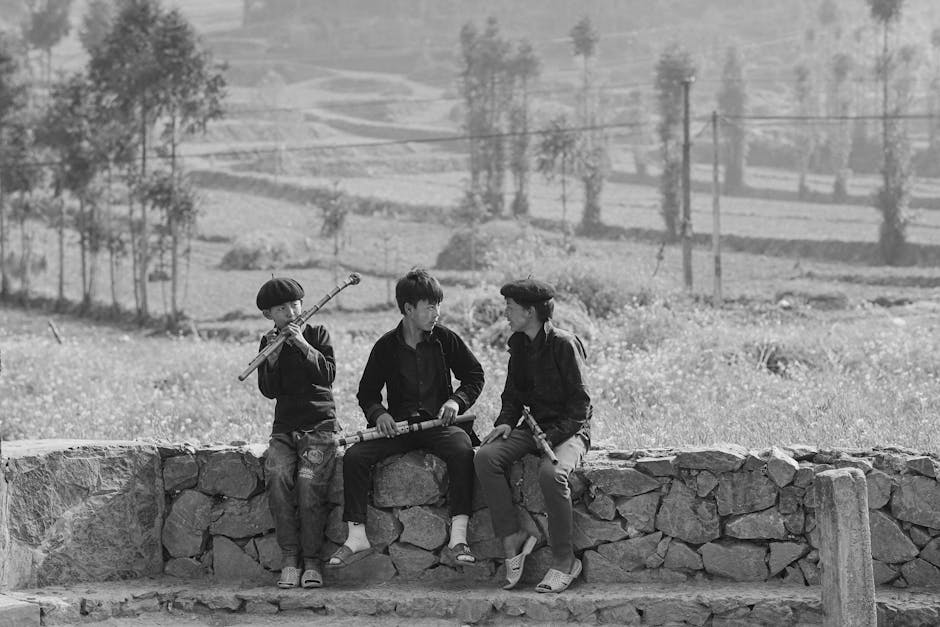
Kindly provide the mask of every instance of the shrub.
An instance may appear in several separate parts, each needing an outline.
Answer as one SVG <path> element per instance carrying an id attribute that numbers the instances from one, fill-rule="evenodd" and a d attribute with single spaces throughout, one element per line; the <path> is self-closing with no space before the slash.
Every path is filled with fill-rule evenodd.
<path id="1" fill-rule="evenodd" d="M 498 220 L 484 223 L 475 229 L 462 229 L 455 232 L 437 258 L 435 268 L 445 270 L 476 270 L 496 268 L 504 269 L 508 277 L 531 273 L 537 269 L 539 260 L 544 257 L 556 257 L 564 251 L 559 237 L 540 233 L 523 222 L 511 220 Z"/>
<path id="2" fill-rule="evenodd" d="M 604 318 L 616 313 L 629 306 L 646 306 L 651 300 L 650 294 L 646 292 L 633 293 L 624 291 L 613 282 L 593 270 L 577 266 L 567 266 L 554 277 L 552 282 L 559 293 L 581 302 L 589 314 L 595 317 Z"/>
<path id="3" fill-rule="evenodd" d="M 257 270 L 274 268 L 284 264 L 290 253 L 288 245 L 271 234 L 260 233 L 238 238 L 231 249 L 224 255 L 220 263 L 221 268 L 227 270 Z"/>

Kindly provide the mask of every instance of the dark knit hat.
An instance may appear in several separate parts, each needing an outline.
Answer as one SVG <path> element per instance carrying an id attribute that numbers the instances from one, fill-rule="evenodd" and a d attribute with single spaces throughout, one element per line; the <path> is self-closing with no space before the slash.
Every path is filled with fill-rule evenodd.
<path id="1" fill-rule="evenodd" d="M 555 291 L 553 287 L 547 283 L 533 279 L 529 278 L 510 282 L 502 286 L 500 294 L 505 297 L 510 298 L 520 304 L 527 305 L 531 305 L 550 300 L 555 296 Z"/>
<path id="2" fill-rule="evenodd" d="M 257 307 L 261 310 L 269 309 L 285 303 L 303 299 L 304 295 L 304 291 L 300 284 L 293 279 L 287 278 L 272 278 L 263 284 L 258 293 L 256 299 Z"/>

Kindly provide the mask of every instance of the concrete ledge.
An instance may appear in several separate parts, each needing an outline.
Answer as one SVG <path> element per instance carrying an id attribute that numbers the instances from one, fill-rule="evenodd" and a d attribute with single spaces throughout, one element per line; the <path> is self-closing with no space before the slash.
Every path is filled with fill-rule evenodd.
<path id="1" fill-rule="evenodd" d="M 0 594 L 0 627 L 31 627 L 40 625 L 40 604 L 27 601 Z"/>
<path id="2" fill-rule="evenodd" d="M 253 615 L 296 619 L 305 614 L 311 617 L 383 617 L 403 619 L 436 619 L 467 624 L 494 623 L 589 623 L 635 625 L 709 625 L 716 626 L 773 625 L 777 627 L 821 625 L 823 621 L 819 587 L 773 584 L 705 583 L 669 585 L 637 584 L 630 585 L 577 583 L 566 593 L 559 595 L 538 594 L 529 587 L 507 592 L 488 584 L 461 585 L 450 583 L 389 583 L 376 587 L 329 587 L 316 590 L 280 590 L 275 587 L 247 588 L 207 583 L 181 585 L 172 578 L 156 578 L 125 582 L 13 591 L 9 596 L 23 604 L 42 607 L 42 625 L 64 625 L 159 613 L 170 623 L 174 615 L 217 615 L 222 620 Z M 879 625 L 940 625 L 940 593 L 884 588 L 877 592 Z"/>

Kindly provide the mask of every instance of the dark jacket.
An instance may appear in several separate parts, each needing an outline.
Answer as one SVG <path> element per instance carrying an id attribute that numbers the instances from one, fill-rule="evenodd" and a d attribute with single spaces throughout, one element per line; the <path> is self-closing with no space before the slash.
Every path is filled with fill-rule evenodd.
<path id="1" fill-rule="evenodd" d="M 586 354 L 581 340 L 571 332 L 555 328 L 550 321 L 546 321 L 536 338 L 530 342 L 524 333 L 518 332 L 510 336 L 508 343 L 510 356 L 505 386 L 502 395 L 502 406 L 496 425 L 505 424 L 514 428 L 522 414 L 522 406 L 527 406 L 553 446 L 577 434 L 581 434 L 590 442 L 591 401 L 583 376 Z M 530 363 L 535 370 L 527 377 Z"/>
<path id="2" fill-rule="evenodd" d="M 408 419 L 402 415 L 401 402 L 402 393 L 399 375 L 400 370 L 397 357 L 398 334 L 402 332 L 402 322 L 397 327 L 386 333 L 377 341 L 371 352 L 360 381 L 357 398 L 366 418 L 369 427 L 373 427 L 381 414 L 387 412 L 397 420 Z M 448 328 L 436 324 L 427 339 L 436 347 L 447 388 L 448 399 L 456 400 L 461 414 L 466 412 L 478 398 L 484 385 L 484 374 L 482 366 L 459 336 Z M 475 441 L 471 423 L 461 424 Z M 460 386 L 454 391 L 450 373 L 459 380 Z M 384 386 L 386 402 L 383 406 L 382 390 Z"/>
<path id="3" fill-rule="evenodd" d="M 268 398 L 276 399 L 273 433 L 285 433 L 296 430 L 307 430 L 324 420 L 335 420 L 335 406 L 331 387 L 334 381 L 336 372 L 334 352 L 328 331 L 321 325 L 308 326 L 302 330 L 303 336 L 315 350 L 309 359 L 297 347 L 285 342 L 274 366 L 269 366 L 266 359 L 258 368 L 258 383 L 261 393 Z M 267 345 L 267 337 L 262 337 L 260 345 L 262 351 Z"/>

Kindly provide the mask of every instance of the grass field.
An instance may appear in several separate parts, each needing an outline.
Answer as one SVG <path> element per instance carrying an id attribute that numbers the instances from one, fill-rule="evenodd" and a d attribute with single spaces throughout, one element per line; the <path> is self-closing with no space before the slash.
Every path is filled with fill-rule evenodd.
<path id="1" fill-rule="evenodd" d="M 693 250 L 693 293 L 683 289 L 680 248 L 628 240 L 572 237 L 570 251 L 509 244 L 495 269 L 436 272 L 445 283 L 445 321 L 460 328 L 485 366 L 488 383 L 475 409 L 482 434 L 497 414 L 506 365 L 505 347 L 490 342 L 494 329 L 468 323 L 480 298 L 499 304 L 498 286 L 508 278 L 527 275 L 603 287 L 622 297 L 624 306 L 593 320 L 588 345 L 595 443 L 621 448 L 663 447 L 731 440 L 755 448 L 796 441 L 823 446 L 898 445 L 940 453 L 938 416 L 940 269 L 932 267 L 891 268 L 732 252 L 722 256 L 724 307 L 711 308 L 713 261 L 707 248 Z M 404 145 L 332 149 L 328 152 L 290 152 L 281 181 L 338 187 L 352 194 L 441 207 L 441 219 L 418 221 L 402 216 L 349 214 L 336 260 L 331 239 L 319 237 L 322 219 L 316 206 L 228 190 L 201 190 L 201 215 L 182 283 L 181 303 L 200 336 L 173 337 L 135 327 L 104 326 L 40 309 L 0 308 L 0 437 L 140 438 L 196 442 L 265 441 L 274 409 L 250 380 L 240 384 L 235 377 L 257 352 L 257 338 L 268 326 L 253 306 L 256 290 L 273 272 L 297 277 L 306 288 L 309 306 L 352 270 L 363 272 L 363 282 L 336 297 L 316 318 L 332 332 L 338 361 L 335 395 L 341 421 L 348 430 L 364 423 L 353 394 L 372 343 L 398 320 L 391 299 L 392 279 L 416 265 L 432 267 L 456 228 L 445 216 L 463 192 L 466 173 L 451 167 L 460 157 L 440 146 Z M 214 128 L 193 151 L 264 147 L 281 142 L 330 145 L 363 143 L 373 132 L 406 137 L 412 132 L 432 133 L 449 123 L 451 104 L 433 100 L 440 93 L 399 77 L 315 68 L 312 78 L 284 87 L 283 99 L 298 106 L 285 119 L 251 118 L 263 95 L 248 89 L 233 89 L 241 114 Z M 879 217 L 873 208 L 734 198 L 722 198 L 722 233 L 748 237 L 846 242 L 875 242 Z M 655 188 L 609 182 L 604 188 L 602 220 L 614 227 L 661 229 Z M 532 177 L 531 200 L 533 217 L 578 222 L 581 202 L 579 185 L 571 185 L 566 212 L 559 199 L 560 186 Z M 234 245 L 260 239 L 283 244 L 286 256 L 271 268 L 227 271 L 219 263 Z M 34 246 L 47 260 L 47 269 L 32 281 L 35 293 L 54 296 L 58 271 L 54 233 L 36 227 Z M 384 106 L 370 112 L 381 121 L 358 118 L 341 99 L 383 97 L 430 98 L 429 109 Z M 940 211 L 917 213 L 908 233 L 914 243 L 940 245 Z M 711 198 L 693 195 L 693 228 L 698 234 L 711 231 Z M 233 160 L 190 159 L 189 166 L 250 169 L 264 165 L 256 155 Z M 65 295 L 79 299 L 78 259 L 73 241 L 67 247 Z M 150 283 L 150 311 L 157 316 L 168 311 L 167 283 Z M 130 310 L 133 304 L 126 260 L 115 285 L 120 305 Z M 785 185 L 777 171 L 755 171 L 751 184 Z M 110 300 L 104 258 L 99 263 L 97 300 Z M 53 321 L 66 341 L 57 344 L 47 322 Z M 559 236 L 530 228 L 538 238 Z"/>

